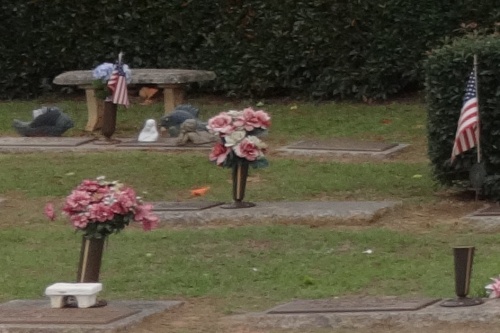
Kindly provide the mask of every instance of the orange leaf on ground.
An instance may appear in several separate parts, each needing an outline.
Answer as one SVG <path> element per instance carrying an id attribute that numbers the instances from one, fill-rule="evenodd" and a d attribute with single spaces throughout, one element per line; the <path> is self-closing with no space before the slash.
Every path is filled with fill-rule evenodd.
<path id="1" fill-rule="evenodd" d="M 210 187 L 207 186 L 207 187 L 196 188 L 196 189 L 191 190 L 191 195 L 194 196 L 202 196 L 206 194 L 210 188 Z"/>

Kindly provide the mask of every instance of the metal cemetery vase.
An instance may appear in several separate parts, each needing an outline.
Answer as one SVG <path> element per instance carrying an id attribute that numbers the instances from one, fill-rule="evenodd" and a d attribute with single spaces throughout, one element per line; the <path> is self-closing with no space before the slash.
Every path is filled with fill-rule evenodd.
<path id="1" fill-rule="evenodd" d="M 483 303 L 482 299 L 472 298 L 468 298 L 467 296 L 469 292 L 470 280 L 471 276 L 474 253 L 475 248 L 471 246 L 465 246 L 461 247 L 453 247 L 455 275 L 455 291 L 457 298 L 455 299 L 445 301 L 440 305 L 448 307 L 457 307 L 478 305 Z"/>
<path id="2" fill-rule="evenodd" d="M 243 201 L 245 195 L 246 183 L 248 175 L 249 163 L 246 159 L 238 159 L 238 161 L 233 165 L 232 170 L 232 186 L 233 202 L 229 204 L 223 205 L 220 207 L 228 209 L 245 208 L 253 207 L 256 205 L 253 203 Z"/>
<path id="3" fill-rule="evenodd" d="M 105 238 L 97 239 L 93 238 L 89 239 L 82 237 L 82 244 L 81 248 L 79 266 L 78 265 L 77 282 L 80 283 L 95 283 L 99 282 L 99 276 L 103 252 L 105 240 Z"/>
<path id="4" fill-rule="evenodd" d="M 118 105 L 111 102 L 105 101 L 104 106 L 102 124 L 101 132 L 104 137 L 108 140 L 110 141 L 113 134 L 114 134 L 116 127 L 117 106 Z"/>

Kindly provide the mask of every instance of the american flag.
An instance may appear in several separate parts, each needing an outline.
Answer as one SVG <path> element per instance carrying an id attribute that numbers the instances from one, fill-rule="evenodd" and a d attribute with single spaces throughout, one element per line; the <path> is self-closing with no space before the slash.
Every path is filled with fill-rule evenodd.
<path id="1" fill-rule="evenodd" d="M 123 65 L 120 63 L 116 64 L 109 80 L 108 81 L 108 86 L 112 92 L 112 102 L 115 104 L 120 104 L 125 105 L 127 108 L 129 104 L 127 86 L 125 73 L 123 69 Z"/>
<path id="2" fill-rule="evenodd" d="M 476 146 L 479 141 L 479 114 L 475 73 L 476 72 L 472 71 L 467 82 L 464 98 L 455 138 L 451 159 L 453 161 L 456 156 Z"/>

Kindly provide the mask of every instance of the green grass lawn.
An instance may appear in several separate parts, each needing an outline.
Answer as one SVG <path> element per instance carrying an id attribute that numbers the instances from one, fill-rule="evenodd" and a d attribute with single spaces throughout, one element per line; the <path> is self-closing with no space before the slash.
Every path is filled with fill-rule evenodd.
<path id="1" fill-rule="evenodd" d="M 404 233 L 378 228 L 368 228 L 360 230 L 311 228 L 307 226 L 266 225 L 232 228 L 168 230 L 158 229 L 148 233 L 131 229 L 111 237 L 105 251 L 101 279 L 105 285 L 104 297 L 115 299 L 160 299 L 206 296 L 227 300 L 227 310 L 263 308 L 293 298 L 320 298 L 345 295 L 423 295 L 437 297 L 448 297 L 454 294 L 452 257 L 450 247 L 465 242 L 479 243 L 471 294 L 480 294 L 489 277 L 497 274 L 496 255 L 500 249 L 500 235 L 474 235 L 433 232 L 425 234 Z M 0 230 L 2 245 L 0 252 L 0 299 L 29 298 L 42 298 L 44 288 L 55 281 L 75 281 L 80 238 L 59 221 L 26 230 L 18 227 Z M 373 249 L 373 254 L 362 253 L 367 249 Z"/>
<path id="2" fill-rule="evenodd" d="M 451 245 L 478 244 L 472 291 L 479 296 L 489 278 L 500 273 L 495 262 L 500 246 L 500 236 L 447 227 L 433 227 L 425 232 L 380 228 L 375 224 L 364 228 L 330 227 L 312 227 L 305 225 L 252 225 L 210 228 L 162 228 L 146 233 L 131 228 L 111 237 L 105 252 L 101 278 L 105 286 L 104 296 L 111 299 L 159 299 L 206 296 L 224 299 L 228 313 L 240 309 L 261 309 L 285 300 L 357 294 L 370 295 L 424 295 L 441 297 L 454 295 Z M 51 201 L 59 207 L 66 195 L 83 179 L 104 175 L 110 180 L 117 179 L 134 187 L 145 200 L 190 200 L 190 189 L 202 186 L 211 186 L 205 200 L 230 200 L 230 171 L 208 163 L 207 152 L 170 153 L 147 151 L 130 152 L 70 153 L 6 153 L 0 155 L 0 194 L 8 200 L 1 206 L 0 230 L 0 299 L 41 298 L 45 287 L 55 281 L 74 281 L 80 246 L 80 235 L 74 233 L 63 216 L 49 223 L 42 214 L 44 203 Z M 427 158 L 408 161 L 404 159 L 340 161 L 331 158 L 279 156 L 273 152 L 273 148 L 305 138 L 347 137 L 377 141 L 410 143 L 412 153 L 425 157 L 425 106 L 415 101 L 372 105 L 341 103 L 266 102 L 263 107 L 272 117 L 272 127 L 265 141 L 270 143 L 269 168 L 250 171 L 247 198 L 252 201 L 337 200 L 401 200 L 408 206 L 438 201 Z M 70 114 L 76 126 L 65 135 L 81 137 L 86 121 L 85 103 L 80 100 L 46 100 L 0 103 L 0 136 L 16 135 L 11 127 L 12 119 L 30 120 L 32 109 L 45 105 L 57 105 Z M 119 109 L 117 136 L 135 136 L 146 118 L 159 118 L 163 113 L 162 104 Z M 202 120 L 221 111 L 251 105 L 246 102 L 217 102 L 195 99 L 191 103 L 200 108 Z M 373 254 L 363 254 L 365 249 L 373 249 Z"/>

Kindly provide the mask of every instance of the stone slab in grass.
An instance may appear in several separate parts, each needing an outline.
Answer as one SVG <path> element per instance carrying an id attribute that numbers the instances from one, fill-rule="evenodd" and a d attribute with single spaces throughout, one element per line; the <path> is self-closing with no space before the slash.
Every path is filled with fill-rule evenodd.
<path id="1" fill-rule="evenodd" d="M 500 231 L 500 205 L 496 204 L 488 205 L 465 216 L 463 219 L 468 222 L 474 227 L 480 230 L 489 231 Z"/>
<path id="2" fill-rule="evenodd" d="M 357 312 L 380 311 L 414 311 L 438 302 L 441 299 L 435 298 L 424 298 L 420 297 L 416 298 L 384 297 L 349 297 L 344 298 L 340 298 L 313 300 L 299 300 L 280 305 L 267 311 L 268 314 L 291 313 L 308 313 L 331 312 Z"/>
<path id="3" fill-rule="evenodd" d="M 481 325 L 500 325 L 500 301 L 496 299 L 484 299 L 484 303 L 480 305 L 464 307 L 442 307 L 440 300 L 429 304 L 417 309 L 405 309 L 405 303 L 393 304 L 403 308 L 402 309 L 392 308 L 382 301 L 379 305 L 379 309 L 374 310 L 381 298 L 376 296 L 368 304 L 367 311 L 359 311 L 353 308 L 354 311 L 293 312 L 276 313 L 262 312 L 252 312 L 224 317 L 225 322 L 239 327 L 266 331 L 275 330 L 290 330 L 307 331 L 317 329 L 324 329 L 330 331 L 380 328 L 376 332 L 380 332 L 384 329 L 391 332 L 411 330 L 417 332 L 435 332 L 443 330 L 432 329 L 433 326 L 438 327 L 451 325 L 469 327 L 481 327 Z M 343 302 L 340 296 L 337 307 Z M 351 308 L 353 304 L 343 304 Z M 484 330 L 485 333 L 492 330 Z M 422 329 L 426 327 L 430 329 Z"/>
<path id="4" fill-rule="evenodd" d="M 173 224 L 188 225 L 201 225 L 217 221 L 240 222 L 249 222 L 254 223 L 279 220 L 290 222 L 315 221 L 343 225 L 362 225 L 370 223 L 375 219 L 398 206 L 401 205 L 401 201 L 335 201 L 337 202 L 328 201 L 320 202 L 311 201 L 307 202 L 255 202 L 255 206 L 250 208 L 236 209 L 224 209 L 219 206 L 210 207 L 202 210 L 168 211 L 155 211 L 165 225 Z"/>
<path id="5" fill-rule="evenodd" d="M 149 316 L 181 306 L 183 302 L 173 301 L 118 301 L 108 302 L 108 306 L 84 309 L 76 308 L 66 308 L 58 309 L 50 308 L 50 302 L 42 300 L 14 300 L 0 305 L 0 332 L 5 333 L 35 332 L 40 333 L 63 333 L 75 331 L 80 333 L 103 332 L 103 333 L 120 332 L 142 321 Z"/>
<path id="6" fill-rule="evenodd" d="M 194 145 L 190 144 L 182 146 L 177 145 L 177 138 L 161 138 L 155 142 L 140 142 L 136 139 L 124 140 L 120 143 L 115 146 L 119 147 L 123 147 L 144 148 L 157 148 L 178 149 L 207 149 L 211 148 L 214 144 L 210 144 Z"/>
<path id="7" fill-rule="evenodd" d="M 206 209 L 218 206 L 222 204 L 222 202 L 204 201 L 192 201 L 190 202 L 155 202 L 151 203 L 153 206 L 153 211 L 197 211 Z"/>
<path id="8" fill-rule="evenodd" d="M 500 205 L 493 205 L 486 207 L 479 210 L 471 214 L 471 216 L 499 216 L 500 218 Z"/>
<path id="9" fill-rule="evenodd" d="M 19 146 L 22 147 L 76 147 L 95 140 L 95 138 L 91 137 L 0 137 L 0 146 L 13 147 Z"/>
<path id="10" fill-rule="evenodd" d="M 398 145 L 395 143 L 374 142 L 366 141 L 361 141 L 348 139 L 338 138 L 331 138 L 333 139 L 321 140 L 311 140 L 301 141 L 288 146 L 288 148 L 293 149 L 304 149 L 327 150 L 335 150 L 358 151 L 367 151 L 378 152 L 385 151 Z"/>
<path id="11" fill-rule="evenodd" d="M 351 155 L 362 155 L 378 157 L 388 157 L 408 146 L 407 144 L 365 141 L 343 138 L 330 138 L 332 139 L 318 140 L 303 140 L 278 149 L 279 152 L 292 154 L 311 155 L 327 154 L 334 155 L 342 155 L 346 156 Z"/>

